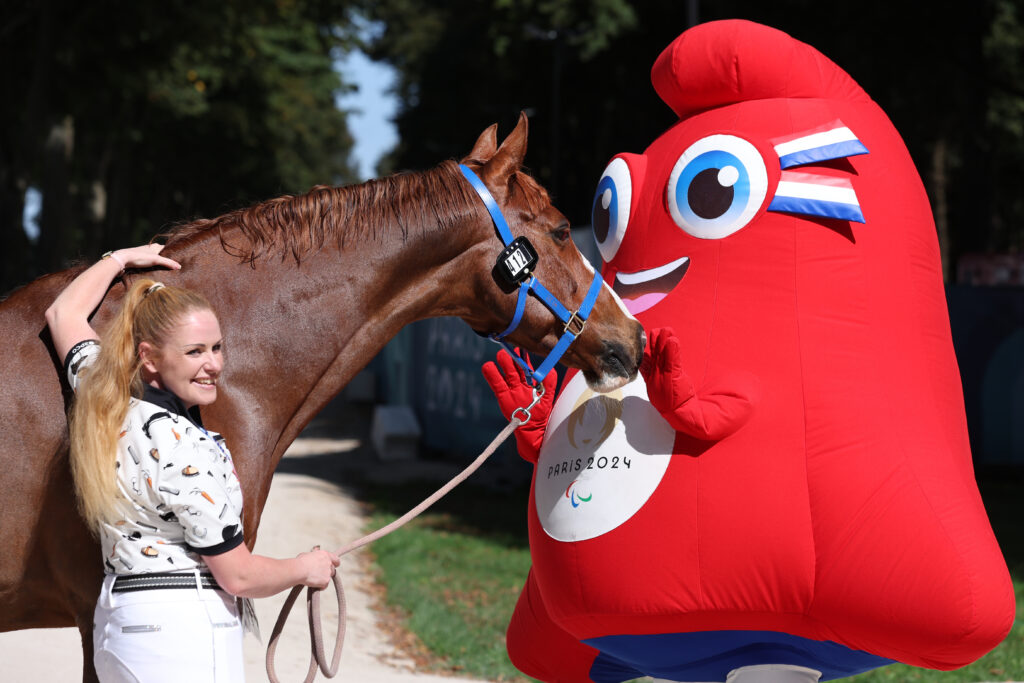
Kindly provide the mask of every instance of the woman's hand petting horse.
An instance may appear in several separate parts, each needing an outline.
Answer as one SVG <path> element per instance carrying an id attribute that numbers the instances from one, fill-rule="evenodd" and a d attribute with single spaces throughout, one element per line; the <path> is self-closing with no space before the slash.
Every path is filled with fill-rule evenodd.
<path id="1" fill-rule="evenodd" d="M 58 357 L 63 359 L 74 345 L 84 339 L 96 339 L 100 336 L 89 324 L 88 317 L 100 304 L 111 281 L 127 268 L 162 267 L 177 271 L 182 267 L 176 261 L 159 255 L 164 245 L 152 243 L 145 245 L 113 251 L 84 271 L 61 292 L 46 311 L 45 316 Z"/>

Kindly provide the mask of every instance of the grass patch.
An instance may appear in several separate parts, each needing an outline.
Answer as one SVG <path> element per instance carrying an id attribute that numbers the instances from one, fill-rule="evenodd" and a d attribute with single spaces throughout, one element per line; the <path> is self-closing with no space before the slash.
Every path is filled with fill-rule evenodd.
<path id="1" fill-rule="evenodd" d="M 371 548 L 382 575 L 388 604 L 399 611 L 407 627 L 435 657 L 430 667 L 433 671 L 463 674 L 494 681 L 529 681 L 510 663 L 505 648 L 505 630 L 531 563 L 525 529 L 525 492 L 500 493 L 463 484 L 428 512 L 397 531 L 375 542 Z M 374 511 L 368 525 L 374 529 L 384 526 L 432 492 L 431 486 L 406 485 L 377 492 L 372 496 Z"/>
<path id="2" fill-rule="evenodd" d="M 388 603 L 403 614 L 406 626 L 437 657 L 431 669 L 495 681 L 533 681 L 515 670 L 505 653 L 504 632 L 530 565 L 525 516 L 529 488 L 520 487 L 504 492 L 463 484 L 425 515 L 372 545 L 386 590 Z M 1024 681 L 1024 626 L 1017 620 L 1009 636 L 992 652 L 971 665 L 955 671 L 939 672 L 897 664 L 845 680 L 860 683 L 972 683 L 980 681 Z M 1024 602 L 1024 525 L 1019 524 L 1021 473 L 980 478 L 980 487 L 994 528 L 1013 575 L 1019 615 Z M 408 484 L 371 490 L 368 498 L 374 510 L 370 523 L 372 530 L 383 526 L 418 503 L 437 487 L 432 484 Z"/>

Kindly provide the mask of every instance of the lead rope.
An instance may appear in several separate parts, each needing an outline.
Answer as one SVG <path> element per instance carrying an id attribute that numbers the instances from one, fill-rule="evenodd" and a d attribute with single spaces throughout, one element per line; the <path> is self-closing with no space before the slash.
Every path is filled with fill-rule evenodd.
<path id="1" fill-rule="evenodd" d="M 403 526 L 431 506 L 476 471 L 491 454 L 520 426 L 530 419 L 530 411 L 543 395 L 543 385 L 538 384 L 534 391 L 533 401 L 527 408 L 519 407 L 513 412 L 509 423 L 474 461 L 445 485 L 400 518 L 370 534 L 345 546 L 336 553 L 340 557 L 383 537 Z M 318 667 L 327 678 L 333 678 L 337 672 L 343 648 L 347 615 L 344 591 L 339 575 L 336 571 L 332 579 L 338 602 L 338 627 L 333 656 L 329 667 L 323 641 L 319 602 L 321 590 L 308 588 L 306 599 L 311 641 L 310 665 L 303 683 L 312 683 Z M 269 640 L 266 658 L 267 673 L 270 683 L 281 683 L 276 674 L 274 660 L 278 641 L 292 607 L 303 587 L 299 585 L 292 588 L 282 608 Z"/>

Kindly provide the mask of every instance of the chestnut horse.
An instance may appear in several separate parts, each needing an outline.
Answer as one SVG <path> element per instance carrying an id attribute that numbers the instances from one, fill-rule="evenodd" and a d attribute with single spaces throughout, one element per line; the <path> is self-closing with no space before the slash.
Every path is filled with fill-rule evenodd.
<path id="1" fill-rule="evenodd" d="M 300 431 L 405 324 L 433 316 L 458 316 L 480 333 L 495 334 L 507 328 L 517 300 L 497 283 L 491 271 L 502 248 L 489 213 L 451 160 L 427 172 L 403 174 L 344 188 L 319 187 L 304 196 L 279 198 L 214 219 L 195 221 L 168 234 L 164 254 L 182 263 L 181 271 L 155 271 L 146 275 L 204 292 L 217 312 L 225 337 L 227 360 L 218 401 L 203 410 L 205 422 L 227 436 L 245 494 L 245 539 L 252 548 L 275 466 Z M 0 631 L 77 625 L 83 637 L 85 680 L 92 680 L 92 612 L 103 574 L 99 546 L 77 513 L 68 461 L 66 410 L 70 397 L 45 326 L 43 312 L 80 268 L 42 277 L 0 303 L 0 328 L 7 350 L 0 359 L 0 506 Z M 567 220 L 551 204 L 546 192 L 520 169 L 526 145 L 527 121 L 522 115 L 514 131 L 497 147 L 496 125 L 485 130 L 464 162 L 480 176 L 501 208 L 515 234 L 527 236 L 539 254 L 536 275 L 565 306 L 577 307 L 594 273 L 570 240 Z M 593 385 L 609 391 L 636 376 L 644 342 L 641 328 L 606 286 L 599 296 L 584 330 L 562 360 L 582 370 Z M 539 301 L 531 299 L 510 342 L 536 353 L 550 352 L 564 327 Z M 92 320 L 101 332 L 136 273 L 130 270 L 108 293 Z"/>

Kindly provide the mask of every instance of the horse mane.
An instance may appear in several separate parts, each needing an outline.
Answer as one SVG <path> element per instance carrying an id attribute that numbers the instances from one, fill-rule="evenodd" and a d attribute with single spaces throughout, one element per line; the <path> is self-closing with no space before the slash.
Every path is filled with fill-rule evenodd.
<path id="1" fill-rule="evenodd" d="M 209 219 L 198 219 L 178 226 L 158 237 L 166 238 L 166 247 L 181 248 L 216 237 L 224 251 L 252 264 L 259 259 L 278 253 L 283 261 L 290 255 L 299 264 L 304 257 L 321 249 L 332 239 L 341 250 L 348 242 L 383 239 L 397 228 L 405 242 L 411 234 L 450 229 L 479 198 L 462 176 L 455 161 L 446 161 L 433 169 L 417 172 L 405 172 L 355 185 L 341 187 L 317 186 L 304 195 L 286 195 Z M 545 190 L 525 173 L 519 172 L 512 177 L 513 195 L 523 197 L 523 207 L 531 216 L 540 213 L 550 202 Z"/>

